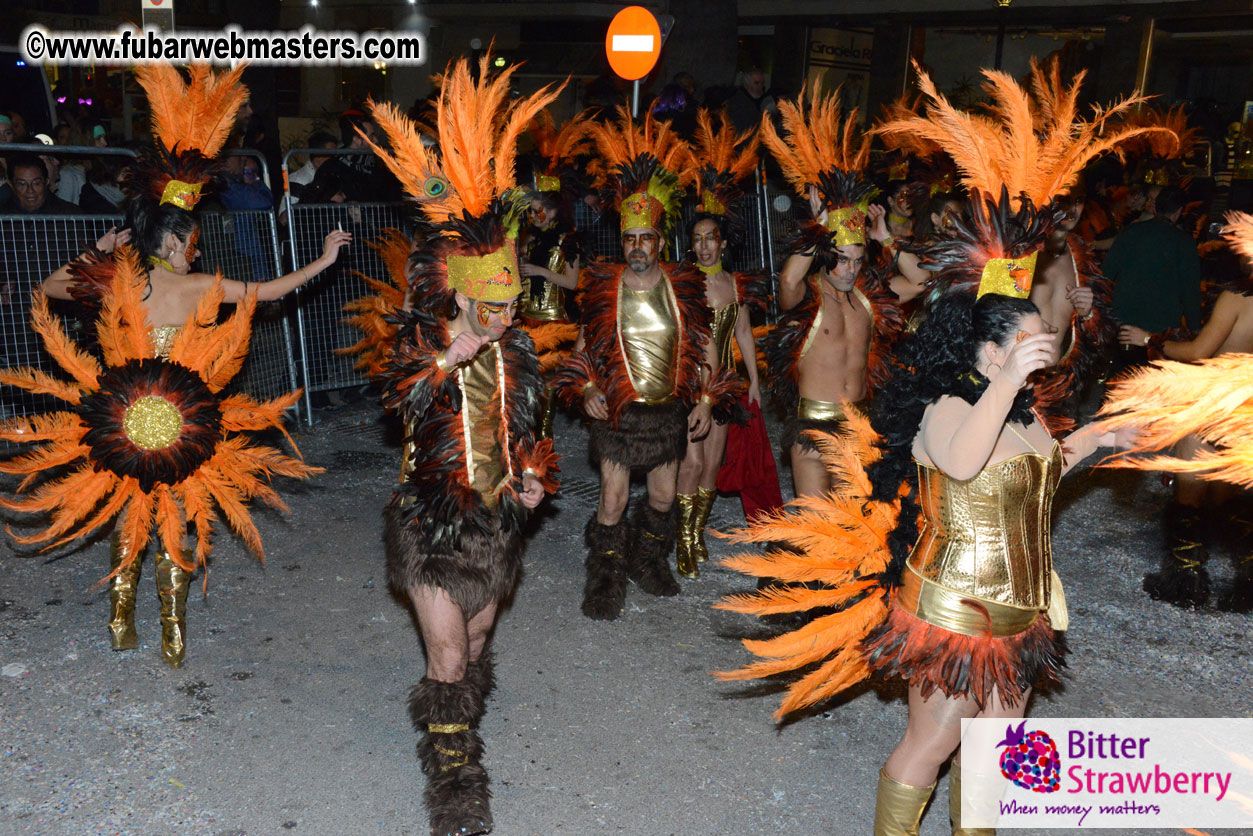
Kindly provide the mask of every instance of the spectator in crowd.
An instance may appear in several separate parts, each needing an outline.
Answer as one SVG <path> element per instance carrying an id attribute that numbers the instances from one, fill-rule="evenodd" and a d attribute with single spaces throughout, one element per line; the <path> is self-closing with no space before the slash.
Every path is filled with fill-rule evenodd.
<path id="1" fill-rule="evenodd" d="M 263 238 L 255 212 L 269 211 L 274 204 L 272 192 L 262 179 L 260 163 L 256 156 L 232 156 L 227 159 L 227 173 L 219 198 L 223 208 L 230 212 L 247 214 L 233 218 L 233 227 L 236 251 L 246 258 L 252 270 L 252 280 L 261 280 L 273 272 L 268 266 L 269 250 Z"/>
<path id="2" fill-rule="evenodd" d="M 0 205 L 6 204 L 12 196 L 12 190 L 8 181 L 7 159 L 0 155 Z M 0 143 L 12 143 L 14 139 L 14 132 L 10 118 L 4 114 L 0 114 Z"/>
<path id="3" fill-rule="evenodd" d="M 686 140 L 690 140 L 696 129 L 696 109 L 684 88 L 673 82 L 663 88 L 651 107 L 651 111 L 657 119 L 671 122 L 673 130 Z"/>
<path id="4" fill-rule="evenodd" d="M 15 133 L 11 119 L 8 115 L 0 113 L 0 143 L 11 143 L 15 141 Z"/>
<path id="5" fill-rule="evenodd" d="M 113 214 L 121 211 L 124 195 L 121 185 L 126 162 L 125 158 L 114 156 L 104 156 L 93 160 L 87 167 L 85 183 L 80 194 L 78 204 L 82 212 L 90 214 Z"/>
<path id="6" fill-rule="evenodd" d="M 27 127 L 24 117 L 18 111 L 12 110 L 7 112 L 7 116 L 13 132 L 12 142 L 29 142 L 29 137 Z"/>
<path id="7" fill-rule="evenodd" d="M 97 124 L 92 125 L 91 131 L 92 139 L 91 143 L 97 147 L 109 147 L 110 144 L 106 128 L 101 124 Z"/>
<path id="8" fill-rule="evenodd" d="M 762 114 L 778 112 L 776 98 L 768 91 L 764 72 L 758 68 L 752 68 L 742 74 L 740 85 L 726 102 L 727 111 L 737 130 L 742 131 L 757 127 L 760 123 Z"/>
<path id="9" fill-rule="evenodd" d="M 682 88 L 687 98 L 690 107 L 694 110 L 700 106 L 700 102 L 694 77 L 688 72 L 682 71 L 675 74 L 672 82 Z"/>
<path id="10" fill-rule="evenodd" d="M 299 169 L 288 177 L 289 189 L 292 203 L 298 203 L 314 179 L 317 172 L 331 157 L 327 155 L 310 154 L 308 161 Z M 307 140 L 307 147 L 311 149 L 330 150 L 338 147 L 336 140 L 331 134 L 323 131 L 314 131 Z M 285 206 L 280 206 L 280 212 L 285 211 Z"/>
<path id="11" fill-rule="evenodd" d="M 1146 333 L 1159 333 L 1184 325 L 1196 331 L 1201 328 L 1200 262 L 1195 239 L 1175 225 L 1182 212 L 1186 197 L 1179 187 L 1163 187 L 1156 197 L 1153 217 L 1130 224 L 1117 235 L 1102 266 L 1103 274 L 1114 283 L 1113 309 L 1116 318 L 1121 326 L 1134 326 Z M 1123 343 L 1122 367 L 1147 363 L 1147 341 L 1137 346 Z"/>
<path id="12" fill-rule="evenodd" d="M 60 155 L 48 154 L 43 157 L 46 163 L 51 160 L 49 167 L 51 171 L 54 165 L 59 172 L 55 187 L 56 196 L 72 204 L 78 205 L 82 190 L 86 182 L 86 173 L 82 157 L 67 157 L 64 161 Z"/>
<path id="13" fill-rule="evenodd" d="M 13 157 L 9 162 L 10 180 L 13 194 L 9 201 L 0 208 L 0 213 L 19 214 L 76 214 L 79 208 L 56 196 L 49 187 L 49 172 L 42 157 L 31 154 L 22 154 Z"/>
<path id="14" fill-rule="evenodd" d="M 353 110 L 340 116 L 341 148 L 362 151 L 363 153 L 339 156 L 328 160 L 319 167 L 302 200 L 308 203 L 343 202 L 392 202 L 400 199 L 399 184 L 383 166 L 377 165 L 377 158 L 371 153 L 362 133 L 372 142 L 379 142 L 377 127 L 371 119 L 363 113 Z"/>

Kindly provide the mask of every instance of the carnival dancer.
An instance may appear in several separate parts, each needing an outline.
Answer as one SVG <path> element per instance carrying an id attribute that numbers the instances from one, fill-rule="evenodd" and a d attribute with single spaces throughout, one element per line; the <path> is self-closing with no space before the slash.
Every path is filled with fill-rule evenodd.
<path id="1" fill-rule="evenodd" d="M 593 126 L 592 132 L 604 162 L 614 176 L 625 264 L 590 263 L 582 272 L 579 295 L 581 334 L 575 351 L 559 372 L 555 384 L 564 402 L 581 406 L 589 420 L 589 451 L 601 474 L 599 505 L 585 528 L 589 550 L 582 612 L 591 619 L 614 620 L 623 611 L 628 577 L 649 595 L 672 596 L 681 591 L 667 563 L 675 547 L 676 523 L 674 509 L 677 473 L 689 440 L 703 438 L 710 429 L 715 401 L 736 396 L 733 373 L 708 374 L 704 360 L 710 336 L 710 312 L 704 297 L 703 275 L 691 265 L 660 262 L 666 236 L 679 209 L 680 188 L 675 171 L 683 168 L 688 151 L 666 123 L 656 121 L 650 112 L 638 126 L 625 108 L 619 108 L 617 122 Z M 629 525 L 626 519 L 631 468 L 647 470 L 648 496 Z"/>
<path id="2" fill-rule="evenodd" d="M 1221 393 L 1230 400 L 1233 381 L 1223 381 L 1215 390 L 1206 389 L 1206 383 L 1230 370 L 1247 386 L 1244 373 L 1253 350 L 1253 280 L 1247 275 L 1253 256 L 1253 216 L 1235 211 L 1227 214 L 1223 239 L 1241 258 L 1241 278 L 1220 292 L 1208 320 L 1192 340 L 1172 331 L 1153 335 L 1133 325 L 1122 325 L 1119 336 L 1121 343 L 1148 346 L 1150 359 L 1192 362 L 1215 361 L 1203 370 L 1169 364 L 1170 376 L 1157 371 L 1113 382 L 1111 399 L 1101 413 L 1115 415 L 1126 409 L 1132 417 L 1146 413 L 1154 417 L 1142 448 L 1155 450 L 1174 443 L 1174 457 L 1157 456 L 1147 459 L 1121 458 L 1116 464 L 1150 469 L 1149 464 L 1165 463 L 1161 469 L 1175 472 L 1174 496 L 1161 517 L 1166 549 L 1159 570 L 1146 575 L 1142 584 L 1151 597 L 1182 607 L 1200 607 L 1208 602 L 1211 589 L 1206 564 L 1214 534 L 1231 524 L 1231 512 L 1223 507 L 1236 483 L 1249 484 L 1248 469 L 1241 471 L 1239 463 L 1253 461 L 1246 444 L 1242 457 L 1237 440 L 1249 434 L 1231 421 L 1232 407 L 1238 400 L 1217 401 Z M 1217 598 L 1218 609 L 1247 613 L 1253 606 L 1253 554 L 1238 559 L 1233 587 Z M 1164 386 L 1161 400 L 1154 399 L 1154 386 Z"/>
<path id="3" fill-rule="evenodd" d="M 784 416 L 783 446 L 790 453 L 796 496 L 820 494 L 830 488 L 830 477 L 808 432 L 812 430 L 836 431 L 843 420 L 843 403 L 861 403 L 887 376 L 890 345 L 903 328 L 900 311 L 880 272 L 869 263 L 866 250 L 868 218 L 881 238 L 887 238 L 883 207 L 871 204 L 875 189 L 863 174 L 869 155 L 869 138 L 859 135 L 855 110 L 842 117 L 838 92 L 828 96 L 817 86 L 807 95 L 778 103 L 786 137 L 780 137 L 770 120 L 763 120 L 760 134 L 798 194 L 809 198 L 812 220 L 803 224 L 789 247 L 790 254 L 779 276 L 778 300 L 783 316 L 763 345 L 769 363 L 772 397 Z"/>
<path id="4" fill-rule="evenodd" d="M 553 438 L 553 421 L 556 403 L 550 381 L 557 366 L 567 357 L 577 338 L 578 326 L 570 320 L 566 295 L 577 287 L 580 263 L 585 260 L 580 237 L 574 226 L 573 205 L 578 193 L 576 158 L 583 152 L 588 130 L 587 120 L 578 115 L 556 130 L 551 114 L 546 110 L 537 117 L 530 129 L 543 165 L 535 176 L 534 190 L 530 193 L 529 210 L 519 238 L 520 267 L 525 284 L 520 310 L 522 324 L 535 341 L 545 381 L 542 403 L 541 434 L 546 438 Z"/>
<path id="5" fill-rule="evenodd" d="M 495 677 L 486 644 L 500 604 L 516 587 L 521 566 L 522 528 L 528 513 L 556 488 L 557 467 L 551 441 L 538 439 L 540 380 L 532 339 L 514 325 L 523 288 L 513 232 L 525 208 L 525 197 L 515 189 L 514 157 L 518 136 L 532 118 L 561 92 L 548 88 L 516 101 L 509 96 L 512 67 L 490 78 L 491 56 L 483 55 L 474 76 L 463 58 L 446 71 L 436 107 L 435 129 L 440 155 L 424 147 L 415 125 L 391 105 L 371 104 L 372 115 L 390 140 L 391 152 L 370 143 L 431 224 L 426 243 L 410 259 L 410 310 L 393 313 L 400 323 L 391 359 L 382 372 L 384 406 L 404 417 L 405 441 L 401 482 L 383 514 L 389 584 L 413 604 L 426 650 L 426 673 L 410 693 L 409 710 L 420 739 L 416 750 L 428 781 L 425 794 L 432 836 L 464 836 L 492 830 L 487 773 L 482 764 L 483 742 L 477 731 Z"/>
<path id="6" fill-rule="evenodd" d="M 916 835 L 939 770 L 958 747 L 963 717 L 1020 717 L 1038 680 L 1058 674 L 1063 657 L 1054 631 L 1066 627 L 1060 584 L 1052 570 L 1049 533 L 1051 498 L 1062 474 L 1101 446 L 1125 445 L 1133 427 L 1118 435 L 1090 424 L 1056 443 L 1035 412 L 1028 378 L 1055 359 L 1053 340 L 1029 295 L 1037 255 L 1056 211 L 1036 209 L 1070 185 L 1088 160 L 1117 143 L 1123 133 L 1104 122 L 1136 102 L 1128 99 L 1089 121 L 1071 120 L 1035 134 L 1030 97 L 1006 74 L 985 69 L 993 105 L 990 115 L 959 113 L 922 73 L 920 83 L 928 102 L 926 117 L 888 125 L 888 129 L 915 130 L 940 142 L 958 163 L 972 197 L 969 222 L 955 224 L 955 237 L 928 251 L 928 259 L 943 267 L 936 279 L 945 290 L 919 328 L 898 345 L 892 379 L 877 393 L 869 423 L 856 417 L 842 434 L 824 436 L 819 443 L 840 485 L 828 494 L 800 499 L 794 511 L 733 534 L 741 542 L 780 541 L 790 548 L 729 560 L 726 564 L 752 575 L 820 582 L 820 588 L 773 589 L 725 600 L 723 608 L 762 614 L 835 607 L 793 633 L 746 646 L 767 659 L 722 677 L 751 678 L 817 665 L 792 687 L 777 716 L 829 697 L 874 672 L 904 678 L 909 686 L 909 720 L 905 735 L 879 774 L 875 836 Z M 979 833 L 960 824 L 960 762 L 954 761 L 950 774 L 950 812 L 954 834 Z"/>
<path id="7" fill-rule="evenodd" d="M 749 309 L 764 309 L 767 292 L 764 273 L 729 272 L 722 261 L 728 249 L 745 246 L 746 230 L 740 206 L 744 195 L 740 184 L 756 169 L 758 134 L 751 131 L 737 135 L 728 115 L 722 113 L 720 129 L 715 129 L 709 110 L 699 110 L 693 142 L 693 162 L 687 173 L 697 195 L 697 208 L 688 232 L 697 267 L 704 276 L 705 299 L 712 315 L 710 340 L 705 361 L 712 373 L 736 369 L 736 345 L 745 365 L 750 403 L 761 404 L 755 341 Z M 717 479 L 723 460 L 731 414 L 717 415 L 704 439 L 689 439 L 686 455 L 679 469 L 677 484 L 678 522 L 676 572 L 687 578 L 699 578 L 698 564 L 708 560 L 705 530 L 717 493 Z"/>
<path id="8" fill-rule="evenodd" d="M 247 356 L 251 317 L 257 300 L 276 298 L 327 267 L 350 237 L 342 232 L 328 236 L 324 256 L 309 267 L 262 285 L 191 272 L 199 229 L 191 210 L 215 177 L 217 154 L 248 91 L 238 82 L 242 69 L 218 75 L 202 65 L 192 65 L 189 84 L 170 65 L 148 65 L 135 71 L 149 98 L 157 144 L 131 168 L 126 230 L 107 233 L 91 251 L 47 277 L 33 307 L 34 323 L 53 357 L 74 376 L 74 383 L 53 387 L 39 371 L 7 372 L 2 382 L 55 394 L 75 407 L 74 411 L 10 422 L 0 435 L 10 441 L 52 441 L 48 447 L 1 465 L 0 469 L 29 475 L 21 490 L 27 493 L 50 464 L 82 463 L 71 475 L 44 482 L 30 498 L 3 502 L 6 507 L 53 514 L 50 528 L 17 542 L 62 544 L 100 528 L 122 514 L 112 536 L 109 634 L 115 651 L 138 647 L 134 610 L 143 552 L 157 528 L 155 571 L 161 607 L 162 657 L 172 669 L 182 666 L 186 650 L 185 600 L 193 571 L 206 565 L 217 507 L 224 509 L 227 522 L 260 557 L 261 541 L 241 501 L 254 495 L 283 508 L 277 494 L 261 480 L 273 473 L 303 478 L 319 471 L 267 447 L 251 446 L 243 432 L 282 427 L 284 410 L 297 402 L 299 391 L 262 404 L 240 394 L 224 397 L 220 394 Z M 81 300 L 98 309 L 97 331 L 105 366 L 66 341 L 48 311 L 46 297 Z M 216 326 L 218 307 L 225 302 L 238 306 L 228 321 Z M 195 529 L 195 554 L 184 548 L 185 523 Z"/>

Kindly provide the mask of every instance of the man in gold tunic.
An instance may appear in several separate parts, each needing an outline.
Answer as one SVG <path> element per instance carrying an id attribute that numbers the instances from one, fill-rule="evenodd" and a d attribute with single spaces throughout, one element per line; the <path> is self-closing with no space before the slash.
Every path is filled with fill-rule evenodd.
<path id="1" fill-rule="evenodd" d="M 704 394 L 703 358 L 709 338 L 709 308 L 705 305 L 701 274 L 689 265 L 661 264 L 659 259 L 670 217 L 677 211 L 678 179 L 658 163 L 673 145 L 668 126 L 645 124 L 645 134 L 658 140 L 650 153 L 629 154 L 622 137 L 635 129 L 624 112 L 624 126 L 599 126 L 593 130 L 603 156 L 617 171 L 624 265 L 592 264 L 583 271 L 580 286 L 581 333 L 574 354 L 565 362 L 555 382 L 560 398 L 572 405 L 580 405 L 589 419 L 589 451 L 600 469 L 601 489 L 598 507 L 585 532 L 589 550 L 583 612 L 592 619 L 613 620 L 623 611 L 628 576 L 648 594 L 670 596 L 680 591 L 667 562 L 675 544 L 676 524 L 674 510 L 677 472 L 689 440 L 709 433 L 713 399 Z M 648 498 L 628 527 L 626 517 L 631 469 L 647 470 Z"/>

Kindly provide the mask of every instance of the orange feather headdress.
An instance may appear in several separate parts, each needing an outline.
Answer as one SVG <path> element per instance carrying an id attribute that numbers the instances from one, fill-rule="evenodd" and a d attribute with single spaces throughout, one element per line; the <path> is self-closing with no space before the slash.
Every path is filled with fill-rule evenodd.
<path id="1" fill-rule="evenodd" d="M 933 264 L 950 267 L 949 280 L 978 287 L 978 293 L 995 292 L 1024 297 L 1029 294 L 1035 258 L 1051 220 L 1053 199 L 1075 184 L 1085 166 L 1104 152 L 1118 153 L 1127 139 L 1161 129 L 1115 126 L 1116 119 L 1144 100 L 1137 93 L 1108 108 L 1098 108 L 1090 121 L 1080 117 L 1077 101 L 1084 73 L 1077 74 L 1068 85 L 1062 82 L 1056 61 L 1046 69 L 1033 64 L 1030 92 L 1004 72 L 986 69 L 984 90 L 992 100 L 984 114 L 959 111 L 938 91 L 929 76 L 914 64 L 926 102 L 925 114 L 888 121 L 876 130 L 885 135 L 912 134 L 937 144 L 952 157 L 973 200 L 975 223 L 963 240 L 940 242 L 925 254 Z"/>
<path id="2" fill-rule="evenodd" d="M 239 108 L 248 98 L 247 88 L 239 82 L 244 66 L 217 75 L 205 64 L 192 64 L 189 69 L 189 81 L 185 82 L 179 71 L 167 63 L 137 66 L 135 73 L 148 98 L 156 147 L 152 155 L 144 155 L 127 178 L 131 191 L 191 211 L 215 173 L 213 163 L 229 135 Z"/>
<path id="3" fill-rule="evenodd" d="M 67 410 L 0 423 L 0 440 L 21 443 L 44 443 L 33 451 L 0 463 L 0 472 L 23 475 L 16 499 L 0 498 L 0 506 L 16 511 L 45 514 L 51 519 L 43 532 L 14 538 L 17 542 L 53 548 L 90 534 L 120 516 L 118 532 L 126 558 L 116 574 L 141 556 L 155 526 L 163 548 L 187 571 L 206 564 L 219 508 L 229 525 L 258 556 L 264 557 L 260 537 L 247 509 L 248 500 L 258 498 L 274 508 L 287 509 L 268 481 L 274 475 L 305 478 L 320 471 L 269 447 L 254 445 L 246 433 L 276 429 L 283 433 L 283 415 L 301 396 L 299 391 L 262 403 L 241 394 L 221 395 L 246 358 L 256 297 L 249 293 L 225 322 L 217 323 L 223 294 L 219 283 L 204 295 L 174 340 L 167 358 L 156 358 L 151 329 L 141 300 L 147 277 L 134 250 L 123 244 L 115 255 L 117 268 L 106 292 L 97 328 L 104 364 L 71 343 L 42 293 L 36 293 L 32 306 L 33 327 L 69 380 L 63 380 L 34 369 L 0 370 L 0 383 L 55 397 L 68 405 Z M 195 529 L 195 555 L 186 554 L 183 542 L 187 525 Z"/>
<path id="4" fill-rule="evenodd" d="M 516 65 L 491 77 L 491 55 L 486 53 L 480 58 L 476 82 L 466 58 L 457 60 L 444 75 L 436 107 L 435 136 L 439 150 L 425 146 L 415 124 L 391 104 L 368 103 L 372 114 L 391 142 L 391 152 L 364 137 L 440 234 L 429 242 L 436 257 L 427 267 L 438 272 L 437 285 L 479 301 L 493 303 L 512 299 L 521 292 L 521 279 L 514 242 L 521 194 L 515 192 L 517 141 L 534 118 L 559 95 L 564 84 L 554 88 L 548 85 L 532 95 L 512 100 L 509 85 Z"/>
<path id="5" fill-rule="evenodd" d="M 544 110 L 531 122 L 530 131 L 542 163 L 535 176 L 535 189 L 541 192 L 561 192 L 567 184 L 571 167 L 576 157 L 584 152 L 590 128 L 587 113 L 580 114 L 569 120 L 558 130 L 550 111 Z"/>
<path id="6" fill-rule="evenodd" d="M 763 115 L 761 126 L 762 141 L 775 157 L 786 177 L 800 196 L 807 197 L 811 186 L 817 189 L 827 209 L 826 229 L 836 246 L 865 243 L 866 210 L 877 191 L 864 175 L 870 152 L 870 139 L 858 128 L 856 107 L 844 114 L 838 89 L 830 95 L 824 95 L 820 83 L 810 91 L 802 90 L 796 101 L 779 101 L 779 112 L 786 137 L 780 137 L 769 115 Z M 808 250 L 813 244 L 813 231 L 796 245 Z"/>
<path id="7" fill-rule="evenodd" d="M 613 178 L 623 231 L 634 228 L 653 228 L 664 238 L 680 210 L 681 190 L 677 173 L 687 165 L 690 153 L 688 147 L 673 130 L 669 122 L 657 120 L 650 110 L 640 124 L 636 124 L 627 108 L 619 105 L 617 122 L 595 123 L 589 129 L 601 156 Z"/>
<path id="8" fill-rule="evenodd" d="M 1196 147 L 1201 131 L 1199 126 L 1190 127 L 1182 104 L 1169 109 L 1146 107 L 1137 112 L 1127 115 L 1124 124 L 1137 127 L 1144 127 L 1157 129 L 1134 139 L 1125 149 L 1130 157 L 1138 157 L 1143 170 L 1139 179 L 1151 185 L 1167 186 L 1183 161 Z"/>
<path id="9" fill-rule="evenodd" d="M 711 215 L 726 216 L 732 211 L 743 195 L 741 184 L 757 167 L 760 133 L 753 131 L 737 132 L 725 110 L 721 113 L 719 126 L 715 129 L 712 115 L 708 109 L 701 108 L 697 114 L 697 128 L 693 138 L 691 151 L 694 164 L 683 176 L 684 184 L 694 186 L 698 200 L 698 210 Z"/>

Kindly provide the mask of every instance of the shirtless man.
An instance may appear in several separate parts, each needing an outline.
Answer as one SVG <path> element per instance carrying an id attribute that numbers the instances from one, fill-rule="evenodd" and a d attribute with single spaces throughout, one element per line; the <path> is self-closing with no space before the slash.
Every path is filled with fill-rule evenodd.
<path id="1" fill-rule="evenodd" d="M 795 496 L 814 495 L 831 489 L 831 478 L 813 442 L 804 435 L 807 430 L 837 430 L 844 417 L 844 403 L 857 403 L 867 398 L 870 358 L 876 342 L 888 324 L 899 324 L 899 311 L 888 298 L 892 295 L 867 268 L 864 229 L 859 242 L 836 245 L 834 264 L 828 269 L 812 270 L 815 250 L 791 254 L 779 276 L 779 304 L 788 313 L 771 338 L 770 356 L 776 397 L 787 411 L 784 439 L 792 460 Z M 828 213 L 815 189 L 810 191 L 810 207 L 819 224 L 827 224 Z M 877 233 L 884 224 L 884 208 L 871 205 L 865 215 Z"/>
<path id="2" fill-rule="evenodd" d="M 1082 282 L 1074 248 L 1082 245 L 1073 234 L 1083 214 L 1084 199 L 1081 193 L 1073 192 L 1064 200 L 1065 216 L 1054 226 L 1038 259 L 1030 299 L 1039 309 L 1047 327 L 1054 337 L 1054 346 L 1058 357 L 1064 357 L 1073 347 L 1074 335 L 1071 324 L 1078 318 L 1086 320 L 1093 315 L 1094 299 L 1093 289 Z"/>

